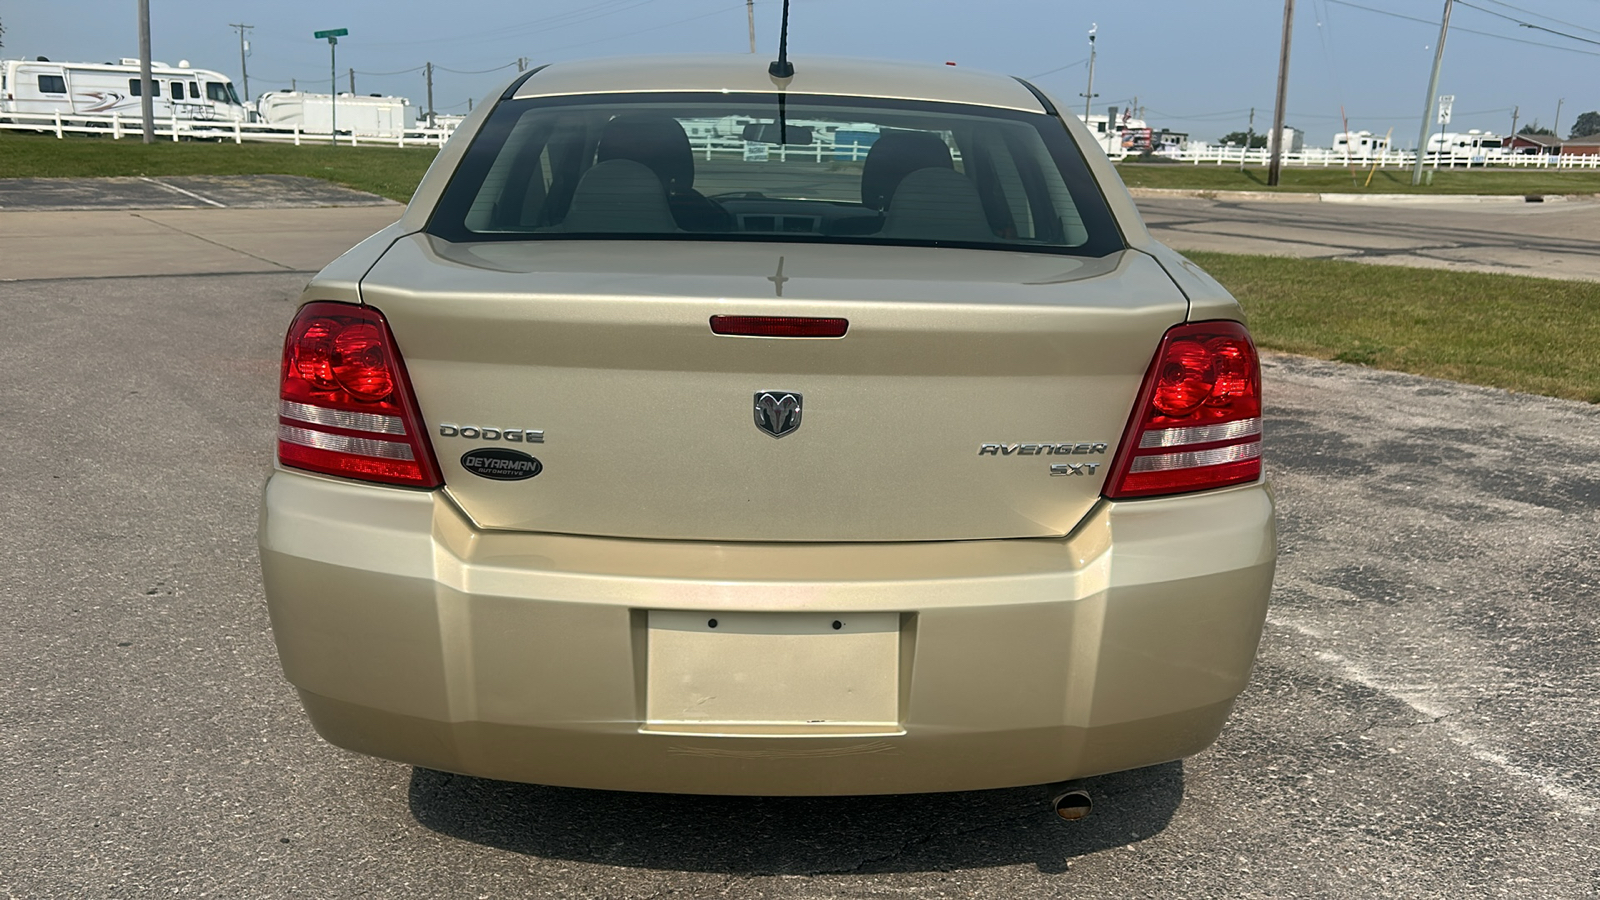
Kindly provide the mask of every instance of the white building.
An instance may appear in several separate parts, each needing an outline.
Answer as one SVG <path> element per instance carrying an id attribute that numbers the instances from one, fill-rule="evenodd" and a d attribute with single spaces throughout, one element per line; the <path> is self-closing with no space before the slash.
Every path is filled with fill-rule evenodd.
<path id="1" fill-rule="evenodd" d="M 1303 130 L 1290 126 L 1285 126 L 1282 131 L 1283 153 L 1290 154 L 1302 153 L 1304 149 L 1304 140 L 1305 134 Z M 1266 148 L 1270 153 L 1274 145 L 1273 136 L 1270 131 L 1266 134 L 1267 140 Z"/>
<path id="2" fill-rule="evenodd" d="M 1109 107 L 1106 114 L 1077 115 L 1094 135 L 1107 155 L 1114 159 L 1120 159 L 1132 153 L 1154 151 L 1159 148 L 1156 137 L 1144 119 L 1134 117 L 1132 109 L 1118 111 L 1117 107 Z"/>

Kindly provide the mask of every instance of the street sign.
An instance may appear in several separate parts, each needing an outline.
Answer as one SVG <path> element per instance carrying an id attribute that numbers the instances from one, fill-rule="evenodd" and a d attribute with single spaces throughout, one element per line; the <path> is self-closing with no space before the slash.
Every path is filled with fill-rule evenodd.
<path id="1" fill-rule="evenodd" d="M 348 35 L 348 29 L 340 28 L 315 32 L 314 37 L 318 39 L 327 39 L 330 48 L 330 141 L 333 146 L 337 147 L 337 99 L 338 95 L 337 84 L 336 48 L 339 37 Z"/>
<path id="2" fill-rule="evenodd" d="M 1438 125 L 1449 125 L 1451 121 L 1451 114 L 1455 97 L 1452 95 L 1441 95 L 1438 99 Z"/>

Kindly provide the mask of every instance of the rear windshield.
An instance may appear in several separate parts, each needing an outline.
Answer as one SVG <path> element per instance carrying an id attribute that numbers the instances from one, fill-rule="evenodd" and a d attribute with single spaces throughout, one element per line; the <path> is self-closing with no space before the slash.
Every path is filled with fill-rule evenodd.
<path id="1" fill-rule="evenodd" d="M 1123 248 L 1123 240 L 1087 167 L 1061 123 L 1048 115 L 961 105 L 766 94 L 647 94 L 543 98 L 502 102 L 477 134 L 430 220 L 429 233 L 453 242 L 567 239 L 634 239 L 788 241 L 986 247 L 1102 257 Z"/>

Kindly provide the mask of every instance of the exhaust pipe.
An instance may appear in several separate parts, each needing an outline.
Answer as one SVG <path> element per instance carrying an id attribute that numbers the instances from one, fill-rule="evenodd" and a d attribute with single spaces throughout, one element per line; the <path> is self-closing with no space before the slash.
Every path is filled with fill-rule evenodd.
<path id="1" fill-rule="evenodd" d="M 1088 793 L 1081 790 L 1073 790 L 1062 794 L 1054 798 L 1052 805 L 1054 811 L 1062 820 L 1071 821 L 1081 820 L 1087 817 L 1091 810 L 1092 802 Z"/>

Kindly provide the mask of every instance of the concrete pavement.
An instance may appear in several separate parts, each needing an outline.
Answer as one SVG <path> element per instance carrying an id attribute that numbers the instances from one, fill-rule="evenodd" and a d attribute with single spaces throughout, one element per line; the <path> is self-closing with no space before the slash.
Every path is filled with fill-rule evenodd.
<path id="1" fill-rule="evenodd" d="M 405 207 L 393 203 L 379 206 L 296 209 L 182 209 L 119 211 L 0 211 L 0 281 L 143 276 L 316 271 L 361 240 L 396 220 Z"/>

